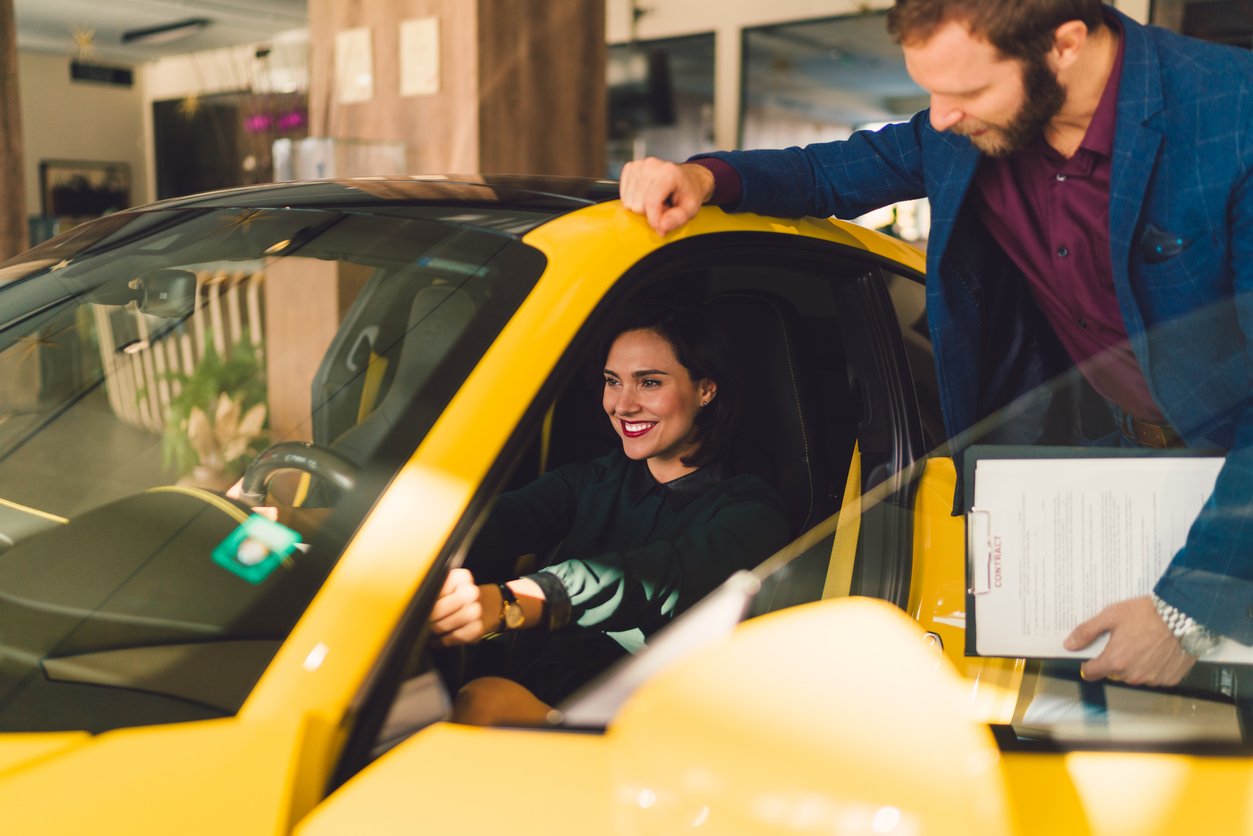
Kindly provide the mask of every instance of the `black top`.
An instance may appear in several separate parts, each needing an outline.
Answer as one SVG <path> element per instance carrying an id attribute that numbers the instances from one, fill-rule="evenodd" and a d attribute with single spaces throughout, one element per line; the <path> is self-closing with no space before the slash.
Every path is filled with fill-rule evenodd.
<path id="1" fill-rule="evenodd" d="M 639 649 L 646 637 L 714 589 L 735 571 L 754 567 L 787 542 L 789 532 L 783 499 L 758 476 L 747 474 L 726 477 L 719 466 L 706 467 L 664 484 L 653 479 L 645 462 L 628 460 L 619 450 L 604 457 L 551 471 L 522 489 L 500 495 L 465 564 L 481 582 L 509 578 L 516 557 L 525 553 L 552 554 L 541 571 L 529 576 L 542 586 L 557 628 L 570 621 L 581 627 L 605 632 L 629 650 Z"/>

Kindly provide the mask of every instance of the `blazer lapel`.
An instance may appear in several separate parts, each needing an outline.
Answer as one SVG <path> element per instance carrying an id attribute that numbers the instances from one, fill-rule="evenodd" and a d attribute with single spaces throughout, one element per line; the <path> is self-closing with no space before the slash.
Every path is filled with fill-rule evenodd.
<path id="1" fill-rule="evenodd" d="M 1134 236 L 1141 214 L 1147 188 L 1162 145 L 1162 133 L 1149 123 L 1163 108 L 1160 71 L 1157 56 L 1140 25 L 1120 13 L 1115 12 L 1121 20 L 1125 40 L 1123 69 L 1120 84 L 1110 184 L 1110 239 L 1113 280 L 1133 349 L 1148 377 L 1148 354 L 1145 327 L 1129 279 L 1130 258 Z"/>
<path id="2" fill-rule="evenodd" d="M 975 420 L 977 389 L 979 316 L 977 278 L 967 266 L 952 263 L 948 256 L 953 247 L 953 233 L 982 155 L 967 138 L 947 133 L 935 133 L 937 141 L 944 144 L 933 152 L 933 170 L 944 172 L 934 180 L 930 195 L 932 218 L 927 253 L 927 311 L 946 428 L 950 438 Z"/>
<path id="3" fill-rule="evenodd" d="M 942 178 L 937 178 L 934 188 L 934 193 L 929 195 L 932 214 L 928 245 L 929 261 L 935 260 L 928 268 L 937 267 L 950 242 L 950 238 L 982 155 L 967 138 L 949 133 L 932 132 L 938 140 L 948 146 L 935 155 L 936 168 L 946 169 Z M 931 275 L 937 275 L 932 268 L 928 270 Z"/>

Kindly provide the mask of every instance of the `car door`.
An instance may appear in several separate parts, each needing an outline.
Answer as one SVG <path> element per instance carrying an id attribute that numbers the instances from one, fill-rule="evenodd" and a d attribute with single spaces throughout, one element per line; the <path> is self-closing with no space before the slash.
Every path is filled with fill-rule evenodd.
<path id="1" fill-rule="evenodd" d="M 555 365 L 552 374 L 511 435 L 472 508 L 481 515 L 492 492 L 510 483 L 511 476 L 532 468 L 540 448 L 549 464 L 559 463 L 561 441 L 567 435 L 552 427 L 553 411 L 608 311 L 629 294 L 660 288 L 706 299 L 741 293 L 773 298 L 798 315 L 801 341 L 794 357 L 811 367 L 828 410 L 820 411 L 840 440 L 824 442 L 826 481 L 813 487 L 834 503 L 842 488 L 854 439 L 861 445 L 865 487 L 874 488 L 923 454 L 922 426 L 912 380 L 882 265 L 889 262 L 897 271 L 910 269 L 894 260 L 868 253 L 845 235 L 842 243 L 763 231 L 760 220 L 738 232 L 722 230 L 665 245 L 631 265 L 607 291 Z M 871 512 L 864 530 L 866 558 L 857 578 L 858 590 L 904 604 L 907 595 L 910 560 L 909 502 L 898 498 Z M 363 695 L 357 717 L 373 717 L 373 727 L 352 737 L 336 784 L 369 762 L 392 695 L 382 686 L 377 695 Z M 421 631 L 421 607 L 415 606 L 407 629 L 414 631 L 414 639 L 397 638 L 389 687 L 398 687 L 403 653 Z M 466 543 L 449 543 L 445 553 L 462 553 Z M 463 538 L 475 528 L 471 520 L 457 527 Z"/>
<path id="2" fill-rule="evenodd" d="M 692 654 L 744 629 L 736 626 L 761 587 L 756 579 L 739 576 L 676 621 L 663 639 L 595 685 L 606 698 L 585 713 L 568 712 L 566 725 L 543 730 L 477 729 L 442 723 L 423 729 L 378 761 L 359 766 L 354 777 L 297 829 L 304 834 L 332 833 L 351 827 L 389 833 L 419 826 L 471 829 L 493 821 L 482 800 L 490 795 L 493 810 L 508 809 L 518 832 L 648 832 L 648 814 L 691 801 L 672 785 L 633 782 L 642 752 L 652 765 L 715 767 L 681 741 L 683 722 L 667 726 L 655 692 L 648 698 L 652 709 L 633 713 L 629 729 L 611 727 L 620 713 L 660 675 L 677 677 Z M 660 249 L 627 272 L 604 297 L 601 312 L 642 287 L 683 291 L 711 301 L 739 295 L 781 303 L 797 316 L 801 343 L 791 357 L 808 365 L 827 405 L 830 435 L 849 434 L 815 443 L 833 456 L 815 494 L 843 492 L 849 464 L 855 444 L 861 466 L 855 493 L 875 499 L 862 524 L 854 592 L 902 603 L 911 593 L 915 481 L 907 478 L 924 461 L 926 429 L 898 311 L 910 312 L 905 328 L 915 326 L 923 312 L 904 297 L 921 286 L 891 287 L 904 271 L 862 251 L 792 236 L 733 233 L 685 241 Z M 823 631 L 815 633 L 811 614 L 794 619 L 780 607 L 751 624 L 783 625 L 779 644 L 758 644 L 753 654 L 736 655 L 735 645 L 721 647 L 724 664 L 701 688 L 702 697 L 738 705 L 727 717 L 745 719 L 738 725 L 721 716 L 722 706 L 707 701 L 709 728 L 728 742 L 721 753 L 726 770 L 751 770 L 763 751 L 761 738 L 736 751 L 754 721 L 770 728 L 761 709 L 779 692 L 808 680 L 772 679 L 769 688 L 751 677 L 762 653 L 795 659 L 830 629 L 850 629 L 854 622 L 822 622 Z M 576 338 L 566 349 L 545 390 L 506 445 L 499 464 L 502 470 L 533 466 L 535 444 L 555 456 L 550 400 L 562 387 L 562 376 L 590 343 Z M 798 540 L 766 563 L 791 565 L 811 551 L 822 574 L 789 604 L 821 597 L 836 519 L 821 516 Z M 925 708 L 908 716 L 929 739 L 968 727 L 931 718 L 937 692 L 923 688 Z M 865 771 L 866 761 L 831 750 L 811 763 L 822 781 L 851 769 Z M 840 723 L 873 723 L 878 716 L 849 715 L 832 726 L 815 713 L 813 730 L 839 735 Z M 696 805 L 692 822 L 727 821 L 724 809 Z M 887 628 L 886 605 L 878 604 L 862 626 Z M 888 631 L 905 646 L 918 639 L 912 630 Z M 693 687 L 710 671 L 706 664 L 686 678 Z M 958 774 L 937 772 L 927 792 Z M 757 764 L 782 775 L 787 766 L 774 761 Z M 982 756 L 989 741 L 962 742 Z M 581 337 L 595 330 L 596 316 L 591 315 Z M 917 659 L 898 673 L 909 678 Z M 901 716 L 892 716 L 892 728 L 903 729 Z M 890 654 L 881 660 L 885 668 L 897 664 Z M 891 688 L 897 680 L 887 677 L 878 686 Z M 959 792 L 930 795 L 956 800 Z M 979 787 L 997 792 L 991 778 Z"/>

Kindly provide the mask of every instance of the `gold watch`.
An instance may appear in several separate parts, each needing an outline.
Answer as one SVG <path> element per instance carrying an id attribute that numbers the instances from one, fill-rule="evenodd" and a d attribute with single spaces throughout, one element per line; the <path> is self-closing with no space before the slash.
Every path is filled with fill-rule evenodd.
<path id="1" fill-rule="evenodd" d="M 523 610 L 511 588 L 503 583 L 497 585 L 501 595 L 501 607 L 499 621 L 498 632 L 503 632 L 507 630 L 515 630 L 521 628 L 525 622 L 525 616 Z"/>

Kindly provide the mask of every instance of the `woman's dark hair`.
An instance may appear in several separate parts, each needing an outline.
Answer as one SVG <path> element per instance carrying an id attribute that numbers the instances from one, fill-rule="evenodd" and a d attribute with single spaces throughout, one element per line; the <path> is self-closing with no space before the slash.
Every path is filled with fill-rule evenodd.
<path id="1" fill-rule="evenodd" d="M 888 31 L 898 43 L 926 42 L 941 25 L 952 19 L 964 21 L 974 35 L 984 37 L 1006 57 L 1027 60 L 1040 58 L 1052 48 L 1056 28 L 1069 20 L 1081 20 L 1091 32 L 1103 26 L 1103 0 L 897 0 L 888 14 Z"/>
<path id="2" fill-rule="evenodd" d="M 701 307 L 687 302 L 651 301 L 635 303 L 617 313 L 602 345 L 599 357 L 602 370 L 614 341 L 623 333 L 638 330 L 650 330 L 661 336 L 671 347 L 678 361 L 687 371 L 694 382 L 709 378 L 717 384 L 717 395 L 696 415 L 697 449 L 691 454 L 680 459 L 685 466 L 702 467 L 717 461 L 728 460 L 734 451 L 741 413 L 740 383 L 733 364 L 734 354 L 728 339 L 714 318 Z"/>

